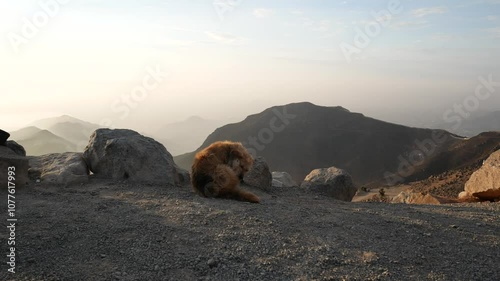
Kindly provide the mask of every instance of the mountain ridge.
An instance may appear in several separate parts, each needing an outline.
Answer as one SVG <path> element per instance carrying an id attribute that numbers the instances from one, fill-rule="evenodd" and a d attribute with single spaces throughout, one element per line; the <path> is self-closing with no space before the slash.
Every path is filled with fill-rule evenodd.
<path id="1" fill-rule="evenodd" d="M 175 157 L 177 164 L 184 168 L 189 169 L 195 153 L 212 142 L 223 140 L 241 141 L 253 155 L 264 157 L 273 171 L 284 171 L 290 173 L 298 183 L 313 169 L 333 166 L 347 170 L 359 185 L 381 185 L 388 182 L 385 175 L 389 173 L 397 174 L 402 161 L 406 161 L 414 151 L 418 152 L 419 165 L 414 165 L 412 175 L 398 176 L 405 180 L 415 173 L 422 177 L 428 176 L 429 172 L 421 172 L 426 166 L 431 164 L 433 158 L 454 145 L 465 140 L 461 137 L 444 130 L 409 127 L 379 120 L 351 111 L 339 106 L 334 107 L 318 106 L 308 102 L 271 107 L 257 114 L 250 115 L 241 122 L 220 127 L 207 137 L 202 146 L 193 152 Z M 427 155 L 418 149 L 421 143 L 428 143 L 433 142 L 433 155 Z M 434 135 L 441 135 L 444 140 L 441 144 L 434 141 Z"/>
<path id="2" fill-rule="evenodd" d="M 16 141 L 26 149 L 27 155 L 32 156 L 38 156 L 46 154 L 54 153 L 73 152 L 77 151 L 77 147 L 72 143 L 63 138 L 58 136 L 47 130 L 41 130 L 31 136 L 31 137 Z"/>
<path id="3" fill-rule="evenodd" d="M 62 115 L 60 116 L 52 117 L 40 119 L 33 122 L 28 125 L 29 126 L 34 126 L 43 129 L 48 129 L 52 126 L 59 123 L 77 123 L 90 127 L 100 127 L 99 125 L 79 119 L 69 115 Z"/>

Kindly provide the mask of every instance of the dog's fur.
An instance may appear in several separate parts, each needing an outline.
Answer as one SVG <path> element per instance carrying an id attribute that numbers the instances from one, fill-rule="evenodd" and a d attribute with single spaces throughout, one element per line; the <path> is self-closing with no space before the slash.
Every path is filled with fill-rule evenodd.
<path id="1" fill-rule="evenodd" d="M 254 194 L 240 189 L 239 183 L 251 167 L 253 163 L 253 159 L 241 143 L 226 141 L 220 141 L 212 144 L 196 154 L 192 167 L 191 180 L 195 192 L 204 197 L 211 197 L 228 198 L 255 203 L 259 203 L 260 199 Z"/>

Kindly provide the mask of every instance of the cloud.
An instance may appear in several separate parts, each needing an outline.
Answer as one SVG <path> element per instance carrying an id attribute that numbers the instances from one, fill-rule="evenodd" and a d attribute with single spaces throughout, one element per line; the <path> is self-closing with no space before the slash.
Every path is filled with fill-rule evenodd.
<path id="1" fill-rule="evenodd" d="M 330 26 L 331 24 L 329 20 L 322 20 L 318 22 L 317 22 L 315 26 L 314 25 L 314 29 L 315 31 L 324 32 L 328 32 L 330 30 Z"/>
<path id="2" fill-rule="evenodd" d="M 226 44 L 235 44 L 242 43 L 245 39 L 242 37 L 235 36 L 233 35 L 207 31 L 207 32 L 204 33 L 209 37 L 219 42 Z"/>
<path id="3" fill-rule="evenodd" d="M 500 0 L 477 0 L 473 1 L 469 1 L 466 3 L 459 4 L 459 5 L 455 7 L 459 8 L 466 8 L 477 5 L 496 5 L 500 4 Z"/>
<path id="4" fill-rule="evenodd" d="M 500 0 L 478 0 L 474 1 L 474 3 L 479 4 L 500 4 Z"/>
<path id="5" fill-rule="evenodd" d="M 499 18 L 498 16 L 490 15 L 488 16 L 486 16 L 485 19 L 489 21 L 495 21 L 499 19 Z"/>
<path id="6" fill-rule="evenodd" d="M 296 15 L 300 15 L 298 16 L 304 15 L 304 12 L 301 10 L 294 10 L 290 12 L 291 14 Z"/>
<path id="7" fill-rule="evenodd" d="M 443 42 L 448 42 L 459 38 L 461 37 L 451 34 L 446 34 L 441 33 L 437 34 L 434 34 L 432 37 L 433 40 Z"/>
<path id="8" fill-rule="evenodd" d="M 446 7 L 431 7 L 429 8 L 422 8 L 414 10 L 411 13 L 413 16 L 418 18 L 423 17 L 434 14 L 443 14 L 449 11 L 448 10 Z"/>
<path id="9" fill-rule="evenodd" d="M 260 8 L 253 10 L 253 12 L 254 16 L 258 18 L 266 18 L 272 16 L 274 13 L 274 11 L 270 9 Z"/>
<path id="10" fill-rule="evenodd" d="M 397 29 L 417 29 L 427 27 L 431 25 L 426 21 L 424 20 L 419 20 L 417 21 L 398 21 L 391 24 L 391 27 Z"/>
<path id="11" fill-rule="evenodd" d="M 490 28 L 486 29 L 487 32 L 492 35 L 493 39 L 494 38 L 500 39 L 500 26 L 498 27 Z"/>

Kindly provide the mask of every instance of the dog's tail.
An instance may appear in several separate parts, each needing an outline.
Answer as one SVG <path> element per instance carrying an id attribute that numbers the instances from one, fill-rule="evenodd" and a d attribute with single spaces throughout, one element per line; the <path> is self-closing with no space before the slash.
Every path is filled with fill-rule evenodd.
<path id="1" fill-rule="evenodd" d="M 239 188 L 236 188 L 230 191 L 232 192 L 229 194 L 228 195 L 232 198 L 241 201 L 249 202 L 254 203 L 260 203 L 260 198 L 254 194 L 252 193 Z"/>

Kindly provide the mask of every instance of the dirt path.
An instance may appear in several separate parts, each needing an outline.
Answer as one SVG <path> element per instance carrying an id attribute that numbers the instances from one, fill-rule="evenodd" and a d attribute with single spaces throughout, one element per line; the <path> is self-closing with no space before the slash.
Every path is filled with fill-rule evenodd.
<path id="1" fill-rule="evenodd" d="M 16 274 L 8 273 L 5 254 L 8 248 L 6 238 L 2 239 L 3 257 L 0 280 L 443 280 L 500 280 L 500 203 L 440 206 L 395 205 L 379 203 L 345 203 L 304 194 L 296 190 L 278 190 L 271 194 L 256 192 L 263 197 L 262 205 L 217 199 L 205 199 L 193 195 L 188 187 L 161 187 L 93 182 L 87 185 L 69 188 L 41 187 L 26 189 L 18 192 L 17 214 L 19 219 L 16 230 L 17 254 Z M 2 237 L 7 237 L 6 222 L 2 219 Z M 6 200 L 1 199 L 0 207 L 6 215 Z M 7 198 L 7 192 L 1 191 L 0 196 Z"/>

